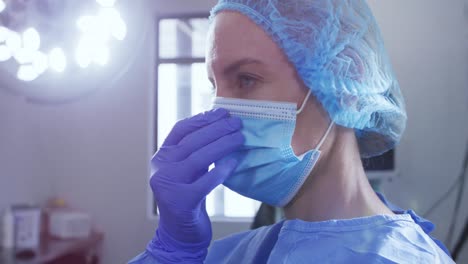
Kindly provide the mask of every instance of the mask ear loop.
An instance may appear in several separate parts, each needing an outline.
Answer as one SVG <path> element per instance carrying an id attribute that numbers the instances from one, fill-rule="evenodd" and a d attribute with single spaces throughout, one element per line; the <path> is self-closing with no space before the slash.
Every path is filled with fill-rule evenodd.
<path id="1" fill-rule="evenodd" d="M 316 148 L 318 150 L 320 150 L 325 141 L 334 125 L 334 123 L 335 122 L 331 121 L 329 126 L 327 130 L 319 143 Z"/>
<path id="2" fill-rule="evenodd" d="M 335 122 L 331 121 L 329 126 L 321 140 L 318 144 L 316 148 L 319 151 L 331 131 Z M 297 111 L 296 113 L 297 115 L 301 113 L 304 109 L 309 98 L 312 92 L 310 89 L 309 90 L 301 106 Z"/>
<path id="3" fill-rule="evenodd" d="M 310 88 L 301 106 L 297 111 L 296 114 L 298 115 L 303 111 L 310 96 L 312 91 L 311 92 Z"/>

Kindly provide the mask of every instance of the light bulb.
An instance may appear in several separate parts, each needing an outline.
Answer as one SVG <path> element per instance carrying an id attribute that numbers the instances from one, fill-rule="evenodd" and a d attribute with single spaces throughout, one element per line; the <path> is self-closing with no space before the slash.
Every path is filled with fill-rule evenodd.
<path id="1" fill-rule="evenodd" d="M 23 34 L 23 46 L 24 48 L 32 51 L 36 51 L 39 50 L 40 46 L 40 36 L 38 32 L 35 28 L 28 28 Z"/>
<path id="2" fill-rule="evenodd" d="M 32 81 L 38 77 L 39 75 L 36 71 L 33 66 L 29 64 L 30 65 L 21 65 L 18 70 L 17 74 L 17 78 L 20 80 L 25 81 Z"/>

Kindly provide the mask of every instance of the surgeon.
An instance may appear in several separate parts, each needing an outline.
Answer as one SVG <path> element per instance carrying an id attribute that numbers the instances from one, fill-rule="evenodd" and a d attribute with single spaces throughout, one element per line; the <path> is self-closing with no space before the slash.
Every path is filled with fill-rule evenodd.
<path id="1" fill-rule="evenodd" d="M 209 78 L 217 91 L 212 110 L 178 122 L 152 160 L 152 177 L 150 183 L 160 211 L 160 221 L 154 237 L 144 252 L 129 262 L 134 264 L 177 263 L 454 263 L 445 247 L 429 235 L 435 226 L 412 211 L 397 209 L 371 188 L 360 158 L 379 155 L 395 147 L 404 132 L 407 118 L 403 98 L 391 67 L 376 21 L 364 0 L 220 0 L 212 10 L 206 59 Z M 210 244 L 212 237 L 212 228 L 205 206 L 205 197 L 220 183 L 247 197 L 284 209 L 285 219 L 277 224 L 233 235 Z M 215 162 L 215 168 L 208 169 Z"/>

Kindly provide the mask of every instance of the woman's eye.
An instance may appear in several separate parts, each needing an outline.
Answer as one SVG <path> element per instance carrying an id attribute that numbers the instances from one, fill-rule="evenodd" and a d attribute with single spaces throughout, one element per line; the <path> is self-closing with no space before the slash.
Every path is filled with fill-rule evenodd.
<path id="1" fill-rule="evenodd" d="M 250 76 L 246 75 L 241 75 L 238 77 L 239 87 L 242 88 L 250 88 L 254 86 L 256 83 L 257 81 L 258 80 Z"/>

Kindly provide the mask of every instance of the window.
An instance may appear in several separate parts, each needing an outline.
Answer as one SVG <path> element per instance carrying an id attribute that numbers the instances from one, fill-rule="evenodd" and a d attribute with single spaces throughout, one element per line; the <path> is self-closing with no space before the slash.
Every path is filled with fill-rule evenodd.
<path id="1" fill-rule="evenodd" d="M 157 41 L 156 54 L 157 58 L 156 99 L 157 104 L 156 111 L 156 148 L 159 148 L 175 123 L 179 120 L 210 109 L 213 96 L 211 85 L 208 80 L 204 61 L 205 49 L 205 41 L 209 23 L 207 14 L 182 17 L 170 17 L 160 18 L 157 23 Z M 207 197 L 207 212 L 213 218 L 252 219 L 261 203 L 242 196 L 220 185 Z M 153 215 L 157 213 L 156 205 L 152 201 Z"/>

